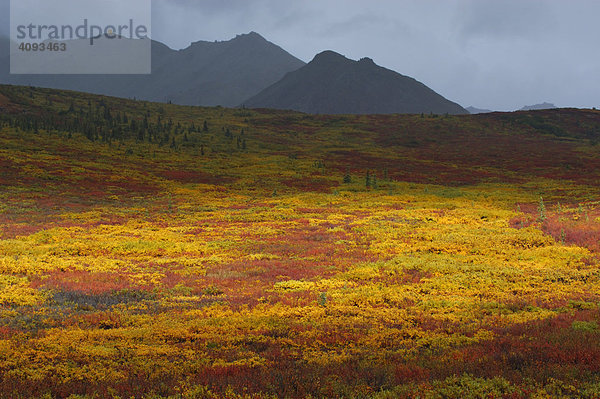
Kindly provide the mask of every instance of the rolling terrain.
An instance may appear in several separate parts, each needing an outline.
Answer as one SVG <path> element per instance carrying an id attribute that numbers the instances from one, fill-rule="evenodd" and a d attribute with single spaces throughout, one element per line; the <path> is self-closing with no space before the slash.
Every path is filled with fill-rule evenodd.
<path id="1" fill-rule="evenodd" d="M 21 86 L 0 86 L 0 398 L 411 398 L 459 398 L 598 397 L 600 393 L 600 154 L 600 111 L 567 109 L 473 115 L 311 115 L 288 111 L 188 107 Z"/>
<path id="2" fill-rule="evenodd" d="M 156 41 L 151 42 L 152 73 L 148 75 L 13 75 L 9 73 L 9 58 L 8 39 L 0 37 L 0 83 L 71 90 L 126 98 L 184 105 L 286 109 L 318 114 L 380 114 L 409 113 L 468 114 L 461 106 L 446 99 L 415 79 L 378 66 L 369 57 L 357 61 L 350 60 L 332 51 L 319 53 L 308 65 L 253 31 L 226 41 L 200 41 L 192 43 L 189 47 L 178 51 Z"/>

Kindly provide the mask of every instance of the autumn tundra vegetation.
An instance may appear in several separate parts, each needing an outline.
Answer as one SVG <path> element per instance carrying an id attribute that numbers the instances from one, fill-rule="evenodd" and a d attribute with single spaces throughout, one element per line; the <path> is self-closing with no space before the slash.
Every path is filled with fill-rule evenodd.
<path id="1" fill-rule="evenodd" d="M 600 397 L 600 146 L 600 111 L 570 109 L 477 115 L 312 115 L 283 111 L 188 107 L 18 86 L 0 86 L 0 398 L 378 398 L 459 398 Z"/>

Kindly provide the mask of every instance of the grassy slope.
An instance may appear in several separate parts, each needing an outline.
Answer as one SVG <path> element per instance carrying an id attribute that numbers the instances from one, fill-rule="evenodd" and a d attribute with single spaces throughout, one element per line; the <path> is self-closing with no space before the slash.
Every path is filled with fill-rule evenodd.
<path id="1" fill-rule="evenodd" d="M 105 106 L 142 122 L 145 115 L 185 126 L 208 124 L 208 132 L 177 132 L 163 145 L 130 139 L 92 142 L 75 131 L 69 139 L 66 130 L 30 132 L 4 126 L 0 138 L 0 397 L 83 394 L 136 396 L 184 393 L 186 397 L 221 397 L 229 385 L 231 397 L 255 394 L 297 397 L 398 397 L 430 392 L 457 397 L 477 397 L 477 392 L 495 392 L 495 396 L 526 397 L 535 393 L 597 396 L 600 349 L 598 322 L 600 207 L 598 201 L 600 111 L 564 110 L 469 116 L 309 116 L 297 113 L 185 107 L 132 101 L 50 90 L 0 86 L 0 108 L 4 114 L 35 120 L 56 116 L 62 121 L 75 119 L 90 107 L 99 113 Z M 377 176 L 377 188 L 365 188 L 366 171 Z M 246 141 L 246 149 L 238 145 L 238 136 Z M 353 182 L 342 183 L 347 173 Z"/>

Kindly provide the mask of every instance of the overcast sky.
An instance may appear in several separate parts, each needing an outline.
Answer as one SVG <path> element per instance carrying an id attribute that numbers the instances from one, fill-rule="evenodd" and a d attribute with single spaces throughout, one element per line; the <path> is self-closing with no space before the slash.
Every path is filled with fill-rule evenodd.
<path id="1" fill-rule="evenodd" d="M 600 107 L 600 0 L 372 0 L 174 0 L 153 0 L 153 38 L 175 48 L 183 48 L 198 40 L 227 40 L 240 33 L 255 31 L 308 63 L 319 51 L 331 49 L 353 59 L 371 57 L 377 64 L 416 78 L 446 97 L 463 105 L 498 110 L 513 110 L 522 106 L 547 101 L 559 106 Z M 7 25 L 7 10 L 0 10 L 0 24 Z"/>

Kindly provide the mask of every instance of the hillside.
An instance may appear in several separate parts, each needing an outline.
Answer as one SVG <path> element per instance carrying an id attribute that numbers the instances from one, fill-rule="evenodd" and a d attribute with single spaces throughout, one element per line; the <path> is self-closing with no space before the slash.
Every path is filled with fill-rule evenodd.
<path id="1" fill-rule="evenodd" d="M 287 74 L 284 78 L 243 103 L 244 107 L 255 108 L 287 109 L 316 114 L 380 114 L 409 113 L 464 114 L 469 113 L 460 106 L 447 100 L 421 83 L 411 78 L 378 66 L 370 58 L 364 58 L 359 61 L 350 60 L 332 51 L 326 51 L 317 55 L 310 63 L 296 71 Z"/>
<path id="2" fill-rule="evenodd" d="M 477 397 L 596 397 L 600 383 L 600 245 L 600 155 L 600 111 L 568 109 L 474 115 L 311 115 L 286 111 L 188 107 L 37 88 L 0 85 L 0 398 L 98 397 L 247 399 Z"/>
<path id="3" fill-rule="evenodd" d="M 126 98 L 134 98 L 160 102 L 170 102 L 187 105 L 216 106 L 235 106 L 283 77 L 286 73 L 300 68 L 304 63 L 256 33 L 252 32 L 237 37 L 228 41 L 212 42 L 201 41 L 193 43 L 187 48 L 179 51 L 173 50 L 159 42 L 152 41 L 152 75 L 8 75 L 8 70 L 0 70 L 0 83 L 6 83 L 74 90 L 92 93 L 109 95 Z M 0 64 L 8 65 L 8 58 L 3 60 L 0 56 Z"/>

